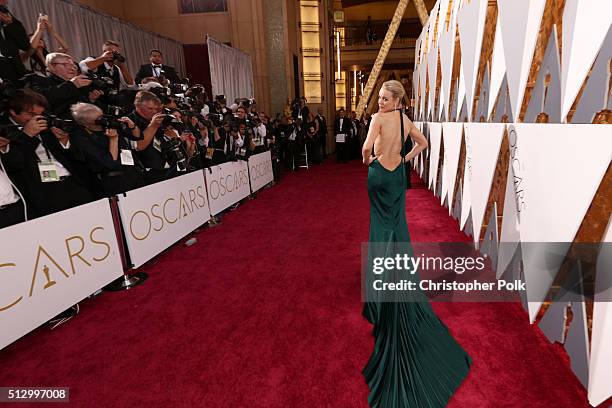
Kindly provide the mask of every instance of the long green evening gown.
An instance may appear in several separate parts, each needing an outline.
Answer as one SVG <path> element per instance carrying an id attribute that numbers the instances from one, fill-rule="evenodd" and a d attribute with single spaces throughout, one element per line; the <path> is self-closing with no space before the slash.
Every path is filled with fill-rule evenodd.
<path id="1" fill-rule="evenodd" d="M 363 372 L 370 391 L 368 399 L 371 408 L 433 408 L 446 406 L 451 396 L 469 372 L 471 359 L 449 333 L 447 327 L 439 320 L 423 293 L 420 301 L 400 302 L 372 301 L 365 303 L 363 313 L 367 320 L 374 325 L 373 332 L 375 339 L 374 350 Z M 369 243 L 386 243 L 388 248 L 396 242 L 403 243 L 410 242 L 405 210 L 406 204 L 405 171 L 403 162 L 394 170 L 388 170 L 376 160 L 370 165 L 368 175 L 368 190 L 370 202 L 370 228 Z M 412 277 L 418 281 L 418 273 Z M 402 134 L 402 147 L 405 139 Z"/>

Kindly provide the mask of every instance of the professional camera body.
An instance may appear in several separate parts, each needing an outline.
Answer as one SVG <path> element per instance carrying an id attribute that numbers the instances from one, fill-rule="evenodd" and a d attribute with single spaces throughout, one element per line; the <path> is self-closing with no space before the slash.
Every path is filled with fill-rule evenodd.
<path id="1" fill-rule="evenodd" d="M 184 172 L 187 171 L 188 165 L 187 155 L 184 152 L 181 139 L 175 138 L 164 138 L 161 142 L 161 152 L 167 162 L 171 164 L 176 166 L 178 171 Z"/>
<path id="2" fill-rule="evenodd" d="M 176 165 L 177 169 L 182 172 L 186 171 L 188 167 L 188 158 L 181 139 L 164 136 L 161 141 L 161 152 L 167 162 L 172 165 Z M 186 128 L 185 124 L 169 113 L 172 111 L 168 109 L 163 109 L 164 117 L 160 129 L 163 131 L 170 127 L 176 130 L 180 134 L 184 132 Z"/>
<path id="3" fill-rule="evenodd" d="M 129 131 L 129 127 L 127 123 L 119 121 L 117 116 L 109 115 L 103 115 L 95 121 L 95 124 L 101 126 L 106 129 L 115 129 L 119 131 Z"/>
<path id="4" fill-rule="evenodd" d="M 114 82 L 112 78 L 106 77 L 102 77 L 90 70 L 85 74 L 87 78 L 91 80 L 92 82 L 90 86 L 92 89 L 97 90 L 104 92 L 104 94 L 108 95 L 112 94 L 116 94 L 115 85 L 114 87 Z"/>
<path id="5" fill-rule="evenodd" d="M 113 55 L 113 62 L 125 63 L 126 59 L 125 57 L 118 52 L 114 50 Z"/>
<path id="6" fill-rule="evenodd" d="M 45 113 L 41 114 L 47 122 L 47 125 L 50 130 L 53 126 L 54 127 L 66 132 L 69 132 L 75 128 L 76 124 L 75 120 L 64 119 L 52 114 Z"/>
<path id="7" fill-rule="evenodd" d="M 166 130 L 169 126 L 176 130 L 179 134 L 185 131 L 186 125 L 181 121 L 171 114 L 171 110 L 167 108 L 163 109 L 164 118 L 161 124 L 161 129 Z"/>

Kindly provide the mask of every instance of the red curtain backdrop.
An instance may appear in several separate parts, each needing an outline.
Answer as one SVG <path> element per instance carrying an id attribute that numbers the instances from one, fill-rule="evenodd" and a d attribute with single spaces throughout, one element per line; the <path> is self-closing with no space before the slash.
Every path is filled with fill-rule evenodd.
<path id="1" fill-rule="evenodd" d="M 212 89 L 210 73 L 210 69 L 208 55 L 208 49 L 206 44 L 183 44 L 187 77 L 190 78 L 191 85 L 199 83 L 203 85 L 211 99 L 215 96 L 211 94 Z"/>

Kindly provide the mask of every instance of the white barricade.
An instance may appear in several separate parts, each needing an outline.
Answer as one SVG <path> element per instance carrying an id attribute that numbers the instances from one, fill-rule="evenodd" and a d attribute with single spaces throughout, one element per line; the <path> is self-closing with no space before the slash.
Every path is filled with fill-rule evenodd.
<path id="1" fill-rule="evenodd" d="M 123 271 L 108 199 L 104 199 L 0 230 L 0 350 L 122 275 Z"/>
<path id="2" fill-rule="evenodd" d="M 210 219 L 210 212 L 207 198 L 203 173 L 198 171 L 128 192 L 124 195 L 118 195 L 118 205 L 128 248 L 133 267 L 137 268 L 206 222 Z"/>
<path id="3" fill-rule="evenodd" d="M 248 196 L 250 193 L 248 168 L 246 161 L 239 160 L 235 162 L 228 162 L 217 166 L 213 166 L 209 169 L 204 170 L 210 207 L 211 214 L 216 215 L 233 204 Z"/>
<path id="4" fill-rule="evenodd" d="M 271 156 L 270 150 L 249 157 L 248 162 L 249 174 L 252 192 L 255 192 L 262 188 L 266 185 L 273 181 L 273 174 Z"/>

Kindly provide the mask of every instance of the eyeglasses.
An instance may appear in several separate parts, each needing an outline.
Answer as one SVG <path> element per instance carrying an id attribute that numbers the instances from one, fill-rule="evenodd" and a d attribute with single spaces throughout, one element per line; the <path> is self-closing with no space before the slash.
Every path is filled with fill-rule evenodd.
<path id="1" fill-rule="evenodd" d="M 70 62 L 58 63 L 54 62 L 53 64 L 52 62 L 52 65 L 56 65 L 71 66 L 75 66 L 75 64 L 73 62 L 69 63 Z"/>

